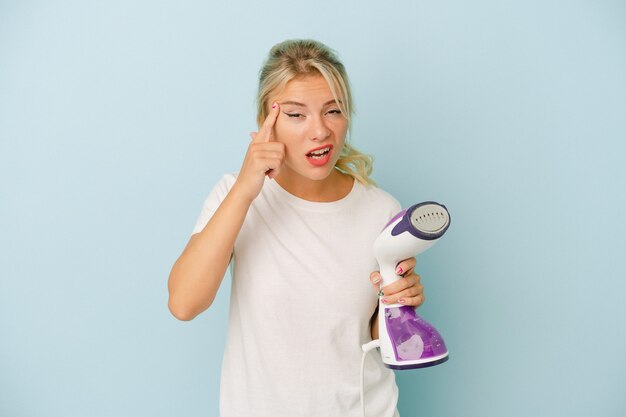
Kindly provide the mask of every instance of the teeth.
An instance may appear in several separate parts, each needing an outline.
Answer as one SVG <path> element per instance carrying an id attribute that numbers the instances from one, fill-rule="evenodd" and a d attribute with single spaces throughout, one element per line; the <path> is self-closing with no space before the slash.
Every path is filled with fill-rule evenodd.
<path id="1" fill-rule="evenodd" d="M 310 152 L 310 155 L 322 155 L 328 152 L 331 149 L 328 147 L 322 149 Z"/>

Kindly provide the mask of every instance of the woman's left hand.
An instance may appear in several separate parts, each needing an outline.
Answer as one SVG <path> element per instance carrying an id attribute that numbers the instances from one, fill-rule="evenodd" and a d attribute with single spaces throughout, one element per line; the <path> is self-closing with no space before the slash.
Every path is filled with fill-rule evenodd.
<path id="1" fill-rule="evenodd" d="M 385 304 L 391 304 L 398 303 L 410 306 L 418 307 L 425 301 L 423 285 L 420 282 L 420 276 L 414 273 L 414 269 L 416 262 L 416 258 L 410 258 L 399 263 L 396 268 L 396 274 L 403 277 L 381 289 L 380 286 L 382 279 L 379 271 L 371 272 L 370 279 L 377 293 L 382 296 L 382 302 Z"/>

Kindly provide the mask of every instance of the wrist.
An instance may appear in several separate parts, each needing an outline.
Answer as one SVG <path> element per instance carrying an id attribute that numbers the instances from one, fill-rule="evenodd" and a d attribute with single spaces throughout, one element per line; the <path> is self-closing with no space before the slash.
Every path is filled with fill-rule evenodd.
<path id="1" fill-rule="evenodd" d="M 258 193 L 250 193 L 242 183 L 239 179 L 235 182 L 229 193 L 229 197 L 235 202 L 246 206 L 246 208 L 250 206 L 254 200 L 258 195 Z"/>

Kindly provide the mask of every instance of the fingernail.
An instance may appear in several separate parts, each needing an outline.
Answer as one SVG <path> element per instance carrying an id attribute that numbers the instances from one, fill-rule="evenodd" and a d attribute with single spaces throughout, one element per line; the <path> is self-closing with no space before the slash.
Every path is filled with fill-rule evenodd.
<path id="1" fill-rule="evenodd" d="M 382 302 L 386 304 L 388 301 L 388 299 L 387 298 L 383 298 L 382 301 Z"/>
<path id="2" fill-rule="evenodd" d="M 402 274 L 404 272 L 402 268 L 399 265 L 396 270 L 397 275 L 398 274 Z"/>
<path id="3" fill-rule="evenodd" d="M 405 302 L 405 299 L 404 298 L 400 298 L 399 300 L 398 298 L 398 302 L 402 304 L 406 303 Z"/>
<path id="4" fill-rule="evenodd" d="M 380 282 L 380 277 L 378 277 L 374 279 L 373 283 L 376 284 Z"/>
<path id="5" fill-rule="evenodd" d="M 277 103 L 273 103 L 272 107 L 273 109 L 277 107 Z"/>

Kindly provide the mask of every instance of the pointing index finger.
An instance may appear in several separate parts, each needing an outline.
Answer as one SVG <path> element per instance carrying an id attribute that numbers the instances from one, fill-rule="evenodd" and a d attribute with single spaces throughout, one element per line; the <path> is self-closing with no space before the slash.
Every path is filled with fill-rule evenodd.
<path id="1" fill-rule="evenodd" d="M 269 142 L 274 140 L 273 135 L 273 128 L 277 119 L 279 113 L 280 107 L 278 103 L 274 102 L 271 109 L 262 126 L 258 134 L 255 139 L 256 142 Z"/>

